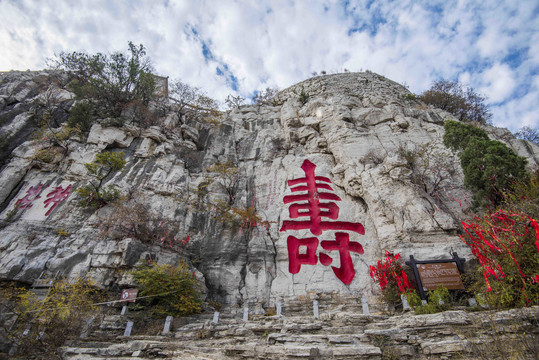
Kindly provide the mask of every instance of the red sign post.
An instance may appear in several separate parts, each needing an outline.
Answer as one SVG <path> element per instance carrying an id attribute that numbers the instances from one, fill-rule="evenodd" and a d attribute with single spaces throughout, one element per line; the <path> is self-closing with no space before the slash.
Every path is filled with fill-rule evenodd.
<path id="1" fill-rule="evenodd" d="M 137 298 L 138 290 L 136 289 L 124 289 L 121 296 L 121 300 L 128 302 L 135 302 L 136 298 Z"/>

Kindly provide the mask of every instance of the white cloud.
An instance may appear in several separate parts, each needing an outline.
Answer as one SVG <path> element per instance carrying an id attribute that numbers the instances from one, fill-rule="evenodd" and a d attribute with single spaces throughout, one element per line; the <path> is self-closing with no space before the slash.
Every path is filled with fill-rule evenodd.
<path id="1" fill-rule="evenodd" d="M 494 65 L 482 73 L 483 86 L 480 90 L 480 92 L 486 95 L 488 103 L 498 103 L 507 99 L 512 93 L 516 85 L 515 76 L 513 72 L 507 64 L 494 64 Z"/>
<path id="2" fill-rule="evenodd" d="M 209 95 L 221 100 L 233 91 L 223 76 L 216 75 L 216 67 L 226 65 L 238 82 L 238 92 L 244 96 L 267 86 L 287 87 L 306 78 L 313 72 L 370 69 L 399 82 L 406 82 L 412 91 L 421 92 L 438 78 L 459 79 L 484 92 L 496 106 L 494 121 L 516 130 L 523 120 L 533 122 L 533 114 L 537 109 L 535 102 L 527 100 L 527 96 L 535 94 L 531 82 L 539 66 L 539 20 L 537 3 L 533 0 L 504 0 L 479 2 L 455 0 L 420 3 L 409 0 L 394 2 L 384 1 L 350 0 L 346 9 L 341 2 L 331 0 L 295 1 L 248 0 L 240 2 L 231 0 L 209 1 L 181 0 L 157 3 L 150 0 L 123 2 L 102 0 L 73 2 L 66 0 L 16 1 L 0 0 L 0 41 L 3 45 L 3 53 L 0 57 L 0 70 L 43 68 L 45 59 L 60 51 L 85 50 L 89 52 L 106 52 L 126 49 L 128 40 L 145 45 L 158 73 L 182 80 L 205 89 Z M 214 58 L 204 59 L 201 40 L 207 44 Z M 185 31 L 191 28 L 198 30 L 198 36 L 188 36 Z"/>

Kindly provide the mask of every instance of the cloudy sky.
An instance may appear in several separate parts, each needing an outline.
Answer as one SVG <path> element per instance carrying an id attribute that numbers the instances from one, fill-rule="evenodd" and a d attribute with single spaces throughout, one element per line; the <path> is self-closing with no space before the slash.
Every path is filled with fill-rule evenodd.
<path id="1" fill-rule="evenodd" d="M 213 97 L 222 101 L 229 93 L 249 97 L 256 91 L 269 87 L 285 88 L 323 70 L 333 72 L 370 70 L 407 85 L 412 92 L 421 93 L 436 79 L 459 80 L 487 97 L 495 125 L 515 130 L 522 126 L 539 127 L 539 4 L 538 0 L 474 1 L 411 1 L 361 0 L 357 1 L 317 0 L 178 0 L 129 0 L 122 1 L 84 0 L 0 0 L 0 71 L 10 70 L 43 69 L 46 65 L 46 59 L 62 51 L 84 50 L 91 53 L 127 50 L 128 41 L 144 45 L 157 73 L 200 87 Z"/>

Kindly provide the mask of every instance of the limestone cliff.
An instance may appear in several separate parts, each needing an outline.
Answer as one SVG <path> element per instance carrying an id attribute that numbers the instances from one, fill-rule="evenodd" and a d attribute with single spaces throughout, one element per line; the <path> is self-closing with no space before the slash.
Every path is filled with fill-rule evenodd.
<path id="1" fill-rule="evenodd" d="M 410 99 L 407 88 L 374 73 L 351 73 L 314 77 L 280 92 L 270 105 L 241 107 L 223 114 L 219 125 L 184 119 L 178 122 L 173 114 L 162 120 L 163 125 L 142 129 L 130 126 L 115 127 L 105 118 L 94 124 L 86 139 L 71 139 L 69 155 L 45 162 L 35 160 L 40 147 L 28 137 L 35 125 L 36 109 L 54 94 L 56 102 L 54 115 L 60 123 L 66 120 L 75 97 L 66 88 L 66 75 L 49 72 L 12 72 L 2 74 L 0 79 L 0 134 L 8 141 L 0 177 L 0 196 L 2 227 L 0 231 L 0 278 L 31 283 L 43 272 L 68 276 L 86 275 L 103 287 L 130 286 L 129 270 L 142 260 L 174 264 L 182 256 L 189 258 L 207 289 L 209 298 L 230 304 L 250 302 L 270 303 L 316 292 L 336 292 L 346 295 L 372 296 L 376 292 L 368 273 L 368 266 L 381 257 L 383 249 L 429 259 L 448 257 L 451 249 L 466 257 L 470 255 L 456 233 L 470 203 L 471 194 L 463 188 L 463 177 L 458 158 L 442 144 L 444 119 L 452 119 L 452 115 Z M 110 204 L 94 212 L 81 208 L 74 190 L 88 182 L 90 178 L 84 165 L 104 150 L 125 152 L 127 164 L 124 170 L 105 179 L 108 184 L 116 184 L 122 192 L 147 204 L 157 213 L 178 225 L 177 238 L 190 239 L 182 255 L 156 244 L 148 244 L 132 238 L 113 239 L 103 235 L 101 225 L 115 210 Z M 287 181 L 308 177 L 302 166 L 306 160 L 315 165 L 314 176 L 325 178 L 314 185 L 320 199 L 330 193 L 333 197 L 328 211 L 340 210 L 331 218 L 321 217 L 328 224 L 321 234 L 312 229 L 312 224 L 284 227 L 285 222 L 308 220 L 308 216 L 291 217 L 293 203 L 284 201 L 298 194 Z M 193 205 L 188 194 L 202 185 L 208 185 L 201 197 L 228 202 L 239 208 L 255 207 L 263 222 L 254 227 L 223 221 L 210 209 Z M 503 141 L 528 160 L 530 168 L 538 165 L 539 149 L 536 145 L 515 139 L 508 130 L 485 126 L 491 138 Z M 347 263 L 336 247 L 330 248 L 343 228 L 331 223 L 336 222 L 362 225 L 365 231 L 349 231 L 351 265 L 356 274 L 347 271 L 345 282 L 336 275 Z M 297 273 L 291 274 L 287 239 L 291 236 L 298 239 L 313 239 L 309 246 L 296 246 L 299 258 L 315 260 L 315 265 L 302 264 Z M 232 186 L 224 181 L 207 182 L 211 165 L 229 163 L 240 169 Z M 360 243 L 365 253 L 357 252 Z"/>

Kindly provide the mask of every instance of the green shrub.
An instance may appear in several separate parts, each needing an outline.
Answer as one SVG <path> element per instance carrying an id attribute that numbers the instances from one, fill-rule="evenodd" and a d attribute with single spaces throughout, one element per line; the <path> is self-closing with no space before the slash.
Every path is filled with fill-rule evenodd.
<path id="1" fill-rule="evenodd" d="M 94 109 L 92 104 L 87 102 L 77 102 L 71 110 L 70 115 L 68 122 L 68 125 L 72 127 L 78 127 L 83 133 L 87 133 L 90 129 L 94 122 L 94 114 L 93 116 Z"/>
<path id="2" fill-rule="evenodd" d="M 449 292 L 447 288 L 441 286 L 436 289 L 428 291 L 428 303 L 424 305 L 417 306 L 414 308 L 414 312 L 416 315 L 427 314 L 431 314 L 443 311 L 448 309 L 447 303 L 449 300 Z"/>
<path id="3" fill-rule="evenodd" d="M 102 207 L 117 200 L 121 197 L 121 193 L 115 185 L 108 185 L 104 187 L 97 189 L 90 185 L 82 186 L 77 189 L 77 194 L 79 199 L 78 204 L 83 207 L 97 209 Z"/>
<path id="4" fill-rule="evenodd" d="M 46 109 L 40 117 L 37 117 L 39 127 L 35 129 L 32 135 L 32 141 L 42 147 L 44 151 L 48 151 L 62 155 L 62 158 L 67 156 L 71 150 L 71 146 L 74 140 L 80 140 L 81 130 L 79 126 L 71 126 L 67 124 L 56 126 L 57 121 L 50 110 Z M 48 158 L 50 163 L 54 159 L 55 155 L 51 154 L 48 155 L 42 154 L 36 157 L 38 161 L 40 156 L 45 159 Z M 62 151 L 58 153 L 60 147 Z"/>
<path id="5" fill-rule="evenodd" d="M 465 124 L 457 121 L 449 120 L 444 121 L 444 127 L 445 133 L 443 139 L 444 145 L 449 148 L 455 151 L 461 151 L 465 149 L 468 145 L 471 139 L 483 139 L 488 140 L 489 138 L 485 131 L 471 124 Z"/>
<path id="6" fill-rule="evenodd" d="M 526 161 L 524 158 L 517 155 L 504 144 L 498 141 L 474 138 L 470 140 L 467 147 L 460 154 L 461 164 L 465 177 L 464 184 L 474 192 L 474 199 L 480 202 L 483 199 L 488 199 L 494 204 L 499 204 L 503 199 L 503 190 L 508 189 L 519 179 L 525 179 L 527 175 L 525 167 Z"/>
<path id="7" fill-rule="evenodd" d="M 58 147 L 50 147 L 42 149 L 41 149 L 35 152 L 34 159 L 40 162 L 50 164 L 54 163 L 57 159 L 59 154 L 60 155 L 61 155 L 60 148 Z"/>
<path id="8" fill-rule="evenodd" d="M 410 307 L 414 308 L 422 305 L 422 301 L 421 298 L 415 289 L 412 291 L 406 292 L 404 295 Z"/>
<path id="9" fill-rule="evenodd" d="M 141 301 L 151 308 L 151 310 L 155 315 L 160 316 L 172 315 L 173 316 L 183 316 L 197 313 L 201 311 L 199 296 L 196 286 L 196 280 L 194 274 L 190 272 L 186 264 L 180 261 L 178 266 L 152 264 L 148 266 L 144 266 L 134 271 L 133 274 L 136 281 L 140 287 L 140 296 L 147 296 L 160 295 Z"/>
<path id="10" fill-rule="evenodd" d="M 526 160 L 516 154 L 504 144 L 498 141 L 490 140 L 484 131 L 472 125 L 468 125 L 455 121 L 447 120 L 444 124 L 444 144 L 453 150 L 460 151 L 459 155 L 464 175 L 464 182 L 467 187 L 474 192 L 474 201 L 479 205 L 488 201 L 494 205 L 498 205 L 503 199 L 503 192 L 509 189 L 516 181 L 528 178 L 525 167 Z"/>
<path id="11" fill-rule="evenodd" d="M 306 92 L 305 91 L 303 87 L 302 87 L 299 95 L 299 99 L 302 105 L 305 105 L 309 99 L 310 95 Z"/>
<path id="12" fill-rule="evenodd" d="M 103 182 L 108 176 L 117 171 L 123 169 L 126 163 L 124 158 L 125 154 L 122 152 L 115 153 L 111 152 L 107 152 L 103 153 L 97 154 L 95 162 L 85 164 L 89 174 L 97 180 L 91 181 L 89 185 L 79 187 L 77 190 L 77 194 L 79 198 L 79 205 L 84 207 L 99 208 L 118 199 L 120 197 L 120 193 L 114 184 L 103 187 Z"/>

